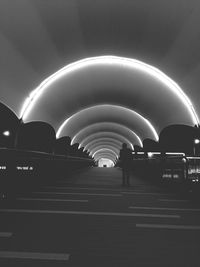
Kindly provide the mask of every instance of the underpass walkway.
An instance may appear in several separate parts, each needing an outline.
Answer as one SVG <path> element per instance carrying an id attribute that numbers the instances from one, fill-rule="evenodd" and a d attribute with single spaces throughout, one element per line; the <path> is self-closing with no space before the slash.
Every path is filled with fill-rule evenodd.
<path id="1" fill-rule="evenodd" d="M 72 267 L 91 266 L 95 267 L 106 266 L 112 267 L 131 266 L 137 267 L 158 266 L 200 266 L 200 257 L 199 253 L 200 243 L 200 205 L 190 198 L 177 195 L 173 193 L 164 191 L 161 187 L 151 184 L 149 179 L 142 180 L 135 176 L 131 176 L 131 187 L 122 187 L 121 171 L 117 168 L 91 168 L 81 172 L 77 172 L 72 175 L 65 174 L 61 177 L 57 177 L 55 184 L 45 185 L 28 193 L 19 194 L 14 202 L 1 202 L 0 215 L 0 266 L 25 266 L 38 267 L 42 266 L 55 267 Z"/>

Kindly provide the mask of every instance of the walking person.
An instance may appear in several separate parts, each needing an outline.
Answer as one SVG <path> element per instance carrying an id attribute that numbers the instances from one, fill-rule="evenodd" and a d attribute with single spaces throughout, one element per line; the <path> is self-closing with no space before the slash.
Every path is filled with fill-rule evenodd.
<path id="1" fill-rule="evenodd" d="M 120 158 L 119 158 L 121 162 L 122 172 L 122 184 L 123 186 L 128 185 L 129 187 L 130 183 L 130 176 L 132 161 L 132 150 L 128 148 L 126 143 L 123 143 L 122 148 L 120 151 Z"/>

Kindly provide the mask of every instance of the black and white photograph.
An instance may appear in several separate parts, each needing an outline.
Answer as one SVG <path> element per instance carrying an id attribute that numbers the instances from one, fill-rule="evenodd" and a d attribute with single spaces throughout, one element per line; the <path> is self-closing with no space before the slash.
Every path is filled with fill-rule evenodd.
<path id="1" fill-rule="evenodd" d="M 0 0 L 0 267 L 200 267 L 200 0 Z"/>

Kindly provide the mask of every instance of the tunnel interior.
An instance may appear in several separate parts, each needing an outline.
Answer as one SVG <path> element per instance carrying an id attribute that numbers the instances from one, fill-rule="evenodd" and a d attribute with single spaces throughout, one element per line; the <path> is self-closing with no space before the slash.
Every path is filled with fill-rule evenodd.
<path id="1" fill-rule="evenodd" d="M 144 150 L 145 140 L 151 140 L 151 145 L 154 142 L 159 142 L 159 135 L 165 127 L 172 125 L 185 125 L 192 127 L 199 124 L 199 120 L 196 112 L 190 100 L 178 84 L 165 74 L 155 67 L 134 59 L 114 56 L 99 56 L 84 59 L 71 63 L 49 76 L 34 89 L 24 101 L 19 119 L 20 134 L 18 133 L 17 140 L 19 148 L 28 147 L 28 144 L 19 144 L 25 142 L 26 136 L 31 135 L 32 129 L 38 132 L 37 125 L 40 120 L 41 131 L 41 135 L 46 122 L 46 128 L 52 127 L 52 131 L 56 131 L 56 137 L 49 137 L 52 141 L 56 138 L 61 148 L 61 143 L 66 147 L 61 149 L 65 154 L 67 150 L 74 156 L 78 150 L 80 155 L 84 153 L 96 161 L 106 158 L 116 164 L 123 143 L 127 144 L 133 152 L 135 147 L 139 147 Z M 5 128 L 3 132 L 4 139 L 9 139 L 9 129 Z M 70 149 L 69 143 L 59 140 L 63 138 L 70 138 Z M 28 125 L 34 124 L 32 128 Z M 53 147 L 51 149 L 47 151 L 53 151 Z M 102 165 L 98 162 L 97 166 Z M 26 141 L 30 142 L 31 138 Z M 47 139 L 48 134 L 45 134 Z"/>
<path id="2" fill-rule="evenodd" d="M 160 132 L 169 125 L 182 124 L 190 126 L 198 125 L 199 122 L 197 114 L 189 98 L 180 87 L 177 83 L 160 70 L 155 67 L 134 59 L 108 55 L 83 59 L 69 64 L 60 69 L 48 77 L 33 90 L 25 100 L 21 110 L 20 116 L 24 123 L 40 120 L 50 124 L 54 127 L 57 139 L 68 135 L 71 139 L 71 144 L 74 148 L 78 143 L 78 149 L 87 152 L 93 158 L 101 156 L 103 159 L 109 153 L 109 159 L 116 163 L 121 146 L 125 142 L 133 151 L 135 146 L 143 147 L 143 140 L 148 139 L 158 142 Z"/>
<path id="3" fill-rule="evenodd" d="M 200 89 L 200 0 L 149 1 L 111 0 L 0 0 L 0 267 L 62 267 L 66 266 L 89 267 L 172 267 L 200 267 L 200 228 Z"/>

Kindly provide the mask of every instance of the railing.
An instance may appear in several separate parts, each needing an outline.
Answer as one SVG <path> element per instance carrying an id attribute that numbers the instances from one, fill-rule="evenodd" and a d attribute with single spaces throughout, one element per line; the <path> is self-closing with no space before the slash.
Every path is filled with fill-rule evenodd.
<path id="1" fill-rule="evenodd" d="M 0 196 L 3 197 L 9 195 L 14 196 L 17 192 L 21 192 L 29 190 L 35 186 L 42 184 L 50 184 L 58 178 L 65 177 L 67 178 L 68 175 L 75 170 L 79 170 L 94 165 L 93 160 L 85 158 L 72 157 L 59 155 L 55 155 L 46 153 L 31 151 L 16 150 L 6 149 L 0 149 Z"/>
<path id="2" fill-rule="evenodd" d="M 139 152 L 137 153 L 133 152 L 132 170 L 135 174 L 148 181 L 152 183 L 153 182 L 164 184 L 176 185 L 177 186 L 183 185 L 189 188 L 193 187 L 194 188 L 200 188 L 200 157 L 193 157 L 187 156 L 183 153 L 167 152 L 169 153 L 153 152 Z M 120 160 L 117 165 L 120 166 Z"/>

